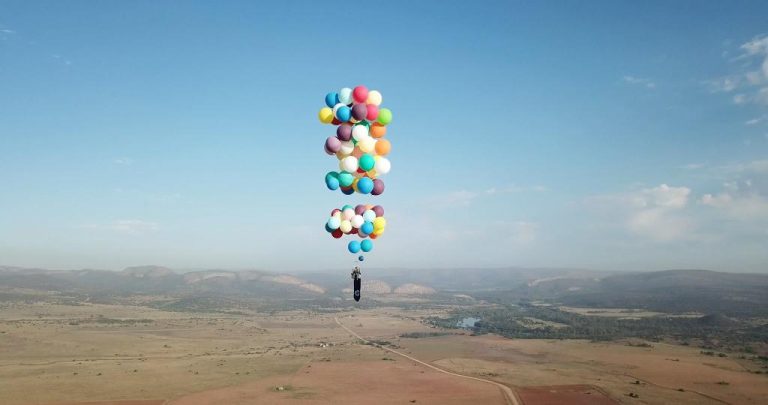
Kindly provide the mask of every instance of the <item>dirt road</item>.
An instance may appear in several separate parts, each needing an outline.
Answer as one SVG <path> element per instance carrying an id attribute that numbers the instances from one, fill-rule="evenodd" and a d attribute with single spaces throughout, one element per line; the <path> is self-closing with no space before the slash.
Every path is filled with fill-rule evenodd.
<path id="1" fill-rule="evenodd" d="M 464 375 L 445 370 L 431 364 L 424 362 L 404 353 L 398 351 L 372 342 L 364 338 L 340 322 L 337 317 L 334 317 L 335 322 L 353 336 L 368 344 L 372 345 L 403 357 L 427 367 L 439 372 L 457 377 L 478 381 L 494 385 L 501 390 L 508 404 L 509 405 L 522 405 L 511 388 L 503 384 L 494 381 L 476 377 Z"/>

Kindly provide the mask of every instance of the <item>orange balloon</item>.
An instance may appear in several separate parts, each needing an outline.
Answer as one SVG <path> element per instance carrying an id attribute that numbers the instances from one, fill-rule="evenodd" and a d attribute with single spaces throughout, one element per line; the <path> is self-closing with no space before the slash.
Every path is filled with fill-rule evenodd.
<path id="1" fill-rule="evenodd" d="M 385 139 L 380 139 L 376 142 L 375 149 L 377 154 L 382 156 L 386 155 L 390 152 L 391 148 L 391 145 L 389 141 Z"/>
<path id="2" fill-rule="evenodd" d="M 379 123 L 375 123 L 371 125 L 369 130 L 370 134 L 373 138 L 380 138 L 386 135 L 386 127 L 382 125 Z"/>
<path id="3" fill-rule="evenodd" d="M 379 236 L 373 233 L 368 236 L 372 239 L 375 239 Z"/>

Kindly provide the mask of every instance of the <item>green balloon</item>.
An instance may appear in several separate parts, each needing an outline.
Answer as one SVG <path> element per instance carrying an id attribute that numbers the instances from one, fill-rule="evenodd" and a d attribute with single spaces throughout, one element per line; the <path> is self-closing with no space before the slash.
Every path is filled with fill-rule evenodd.
<path id="1" fill-rule="evenodd" d="M 336 171 L 331 171 L 326 174 L 326 179 L 330 178 L 328 177 L 334 178 L 338 180 L 339 176 L 339 173 L 335 172 Z"/>
<path id="2" fill-rule="evenodd" d="M 344 187 L 348 187 L 351 186 L 354 181 L 354 176 L 350 173 L 345 171 L 341 171 L 338 175 L 339 184 Z"/>
<path id="3" fill-rule="evenodd" d="M 341 209 L 341 211 L 343 211 L 347 209 L 353 209 L 355 208 L 350 205 L 344 205 Z"/>
<path id="4" fill-rule="evenodd" d="M 380 108 L 378 115 L 377 120 L 380 124 L 385 125 L 386 125 L 391 122 L 392 118 L 392 114 L 390 110 L 385 108 L 381 109 Z"/>
<path id="5" fill-rule="evenodd" d="M 364 171 L 368 171 L 374 168 L 375 162 L 374 157 L 371 155 L 367 153 L 364 154 L 359 157 L 359 167 L 363 169 Z"/>

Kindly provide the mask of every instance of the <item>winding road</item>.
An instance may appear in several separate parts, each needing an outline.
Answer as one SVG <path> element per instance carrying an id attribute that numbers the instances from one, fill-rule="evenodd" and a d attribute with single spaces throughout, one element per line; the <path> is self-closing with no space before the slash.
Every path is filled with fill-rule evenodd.
<path id="1" fill-rule="evenodd" d="M 501 390 L 504 397 L 508 405 L 522 405 L 511 388 L 503 384 L 494 381 L 476 377 L 464 375 L 448 371 L 428 363 L 424 362 L 404 353 L 398 351 L 378 344 L 370 341 L 364 338 L 340 322 L 337 317 L 334 317 L 335 322 L 353 336 L 367 344 L 372 345 L 398 355 L 439 372 L 453 376 L 482 382 L 494 385 Z"/>

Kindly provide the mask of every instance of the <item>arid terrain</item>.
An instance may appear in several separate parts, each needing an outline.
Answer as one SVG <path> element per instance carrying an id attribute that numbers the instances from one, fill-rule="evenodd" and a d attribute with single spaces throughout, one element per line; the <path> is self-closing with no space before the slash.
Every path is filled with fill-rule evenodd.
<path id="1" fill-rule="evenodd" d="M 4 303 L 0 312 L 0 404 L 109 404 L 132 405 L 177 404 L 327 403 L 456 404 L 472 403 L 495 404 L 705 404 L 709 403 L 752 404 L 768 403 L 767 376 L 750 373 L 739 358 L 706 356 L 697 348 L 655 342 L 649 346 L 623 341 L 593 343 L 585 340 L 510 339 L 490 334 L 475 336 L 462 330 L 434 328 L 422 320 L 440 314 L 441 309 L 409 309 L 390 307 L 333 311 L 274 311 L 267 313 L 172 312 L 131 305 L 24 303 Z M 515 398 L 508 398 L 494 381 L 512 389 Z M 341 325 L 367 340 L 359 340 Z M 419 363 L 400 354 L 425 362 Z"/>

